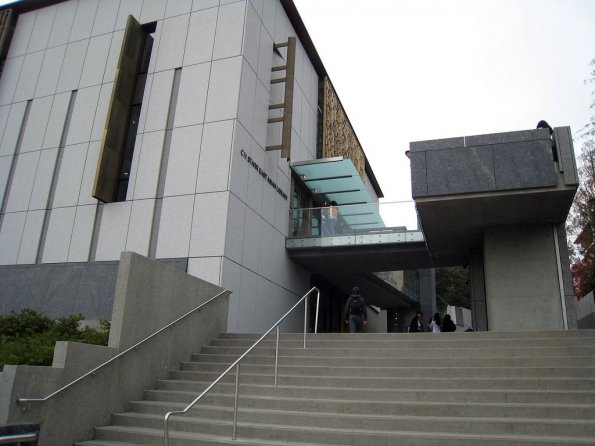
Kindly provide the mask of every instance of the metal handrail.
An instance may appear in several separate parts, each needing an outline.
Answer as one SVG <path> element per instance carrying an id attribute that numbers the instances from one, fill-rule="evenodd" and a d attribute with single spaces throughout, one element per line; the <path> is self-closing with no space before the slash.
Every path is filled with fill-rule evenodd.
<path id="1" fill-rule="evenodd" d="M 233 422 L 232 440 L 236 439 L 237 416 L 240 368 L 240 362 L 267 336 L 276 328 L 276 342 L 275 361 L 274 386 L 277 386 L 278 357 L 279 345 L 279 324 L 305 299 L 303 348 L 306 349 L 306 337 L 308 306 L 308 300 L 306 299 L 315 289 L 317 293 L 316 319 L 314 326 L 314 332 L 317 333 L 317 325 L 319 309 L 320 290 L 316 287 L 313 287 L 288 311 L 244 353 L 223 372 L 196 398 L 183 410 L 169 412 L 165 414 L 164 421 L 164 446 L 169 446 L 169 427 L 168 423 L 169 419 L 172 415 L 182 415 L 186 413 L 195 405 L 236 366 L 236 371 L 234 405 Z"/>
<path id="2" fill-rule="evenodd" d="M 201 309 L 206 305 L 222 295 L 231 292 L 226 289 L 183 315 L 177 319 L 127 349 L 105 362 L 49 395 L 44 398 L 18 398 L 16 403 L 33 403 L 44 402 L 46 401 L 87 377 L 96 373 L 100 369 L 111 363 L 129 352 L 138 348 L 144 343 L 177 323 L 191 314 Z"/>
<path id="3" fill-rule="evenodd" d="M 11 445 L 25 443 L 31 443 L 36 442 L 38 437 L 37 433 L 27 433 L 25 434 L 16 434 L 10 435 L 0 436 L 0 445 Z"/>

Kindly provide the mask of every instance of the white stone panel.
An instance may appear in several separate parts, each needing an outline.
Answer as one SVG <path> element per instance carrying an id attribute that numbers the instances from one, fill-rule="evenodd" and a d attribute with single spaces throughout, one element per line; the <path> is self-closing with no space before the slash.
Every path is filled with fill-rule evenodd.
<path id="1" fill-rule="evenodd" d="M 276 10 L 275 23 L 275 30 L 273 34 L 273 38 L 275 42 L 285 42 L 290 34 L 291 26 L 288 18 L 284 10 L 278 2 Z"/>
<path id="2" fill-rule="evenodd" d="M 257 269 L 258 273 L 270 280 L 274 280 L 273 271 L 273 249 L 284 249 L 274 246 L 271 240 L 275 240 L 276 229 L 272 226 L 263 222 L 260 226 L 260 240 L 267 242 L 261 244 L 259 248 L 258 265 Z"/>
<path id="3" fill-rule="evenodd" d="M 200 194 L 195 196 L 195 200 L 190 247 L 190 257 L 216 256 L 223 256 L 226 240 L 226 231 L 229 194 L 225 192 L 220 192 L 216 193 Z"/>
<path id="4" fill-rule="evenodd" d="M 6 212 L 15 212 L 26 211 L 28 208 L 36 170 L 40 155 L 39 151 L 18 155 L 15 172 L 13 178 L 6 208 Z"/>
<path id="5" fill-rule="evenodd" d="M 82 179 L 88 147 L 88 143 L 78 144 L 80 145 L 67 146 L 64 148 L 53 204 L 54 208 L 60 207 L 73 206 L 77 205 L 80 192 Z"/>
<path id="6" fill-rule="evenodd" d="M 25 102 L 20 102 L 11 106 L 6 127 L 0 147 L 0 156 L 14 155 L 18 138 L 22 124 L 27 103 Z"/>
<path id="7" fill-rule="evenodd" d="M 205 124 L 203 134 L 200 155 L 200 162 L 198 170 L 198 177 L 196 187 L 198 193 L 205 192 L 222 191 L 228 189 L 231 150 L 234 124 L 232 120 L 213 123 Z"/>
<path id="8" fill-rule="evenodd" d="M 246 214 L 247 206 L 236 197 L 233 195 L 229 195 L 229 208 L 225 233 L 225 256 L 232 260 L 241 264 L 242 260 L 244 241 L 244 229 L 246 218 Z"/>
<path id="9" fill-rule="evenodd" d="M 243 52 L 245 59 L 255 72 L 258 70 L 258 63 L 259 49 L 261 38 L 260 34 L 261 28 L 261 21 L 254 7 L 249 3 L 247 6 L 247 10 L 245 30 L 245 35 L 243 45 L 244 45 Z"/>
<path id="10" fill-rule="evenodd" d="M 74 19 L 73 24 L 69 38 L 69 42 L 72 42 L 84 39 L 88 39 L 90 37 L 98 6 L 99 0 L 85 0 L 83 1 L 79 1 Z"/>
<path id="11" fill-rule="evenodd" d="M 245 3 L 245 0 L 220 0 L 220 5 L 222 6 L 228 4 L 237 2 L 242 1 L 240 2 Z"/>
<path id="12" fill-rule="evenodd" d="M 264 0 L 249 0 L 249 2 L 254 9 L 257 14 L 259 18 L 262 17 L 263 8 Z"/>
<path id="13" fill-rule="evenodd" d="M 174 70 L 155 73 L 153 76 L 149 100 L 148 103 L 146 119 L 143 132 L 147 132 L 165 129 L 168 114 L 174 74 Z"/>
<path id="14" fill-rule="evenodd" d="M 251 139 L 249 135 L 242 125 L 238 124 L 235 125 L 233 147 L 231 158 L 230 191 L 237 196 L 240 200 L 245 202 L 247 193 L 249 169 L 253 169 L 242 155 L 243 152 L 250 153 L 250 147 Z"/>
<path id="15" fill-rule="evenodd" d="M 112 34 L 104 34 L 90 39 L 89 45 L 81 76 L 79 88 L 83 88 L 100 84 L 102 83 L 103 78 L 111 42 Z"/>
<path id="16" fill-rule="evenodd" d="M 269 185 L 265 184 L 263 189 L 262 204 L 262 210 L 261 214 L 263 218 L 272 224 L 274 223 L 275 215 L 276 199 L 277 193 L 275 189 Z M 276 169 L 272 169 L 267 167 L 267 172 L 271 172 L 271 176 L 276 184 L 276 177 L 274 174 L 276 171 Z M 273 156 L 278 153 L 273 152 L 269 155 Z M 268 159 L 269 157 L 264 158 Z"/>
<path id="17" fill-rule="evenodd" d="M 278 0 L 264 0 L 263 8 L 262 19 L 263 24 L 271 37 L 271 39 L 274 34 L 275 21 L 276 13 L 276 9 L 279 4 Z"/>
<path id="18" fill-rule="evenodd" d="M 149 62 L 148 73 L 153 73 L 156 71 L 155 69 L 158 52 L 159 49 L 162 32 L 164 21 L 159 19 L 156 24 L 156 28 L 154 33 L 152 34 L 153 40 L 151 55 Z"/>
<path id="19" fill-rule="evenodd" d="M 68 44 L 57 87 L 57 93 L 60 93 L 71 90 L 76 90 L 78 87 L 89 40 L 82 40 L 80 41 Z"/>
<path id="20" fill-rule="evenodd" d="M 35 91 L 35 97 L 40 97 L 54 94 L 55 93 L 66 51 L 66 45 L 61 45 L 47 50 L 45 54 L 40 74 Z"/>
<path id="21" fill-rule="evenodd" d="M 155 71 L 161 71 L 181 67 L 183 63 L 184 51 L 188 29 L 189 19 L 190 15 L 186 14 L 168 19 L 164 21 L 160 40 L 156 64 Z"/>
<path id="22" fill-rule="evenodd" d="M 219 0 L 193 0 L 192 12 L 193 11 L 202 10 L 219 6 Z"/>
<path id="23" fill-rule="evenodd" d="M 242 57 L 237 57 L 213 62 L 211 72 L 205 119 L 205 122 L 209 122 L 232 119 L 237 116 L 238 101 L 241 75 Z"/>
<path id="24" fill-rule="evenodd" d="M 60 45 L 64 45 L 68 43 L 68 39 L 72 28 L 77 7 L 77 2 L 73 1 L 67 1 L 57 5 L 58 7 L 54 20 L 51 33 L 49 38 L 48 47 L 52 47 Z"/>
<path id="25" fill-rule="evenodd" d="M 301 120 L 302 106 L 303 96 L 299 87 L 297 85 L 294 91 L 293 102 L 292 125 L 292 129 L 299 135 L 301 135 Z"/>
<path id="26" fill-rule="evenodd" d="M 26 54 L 31 37 L 37 14 L 37 11 L 33 11 L 18 15 L 17 23 L 11 41 L 7 57 L 9 59 Z"/>
<path id="27" fill-rule="evenodd" d="M 226 258 L 222 258 L 221 279 L 221 287 L 231 291 L 231 296 L 229 297 L 228 314 L 228 332 L 236 332 L 236 328 L 238 323 L 239 311 L 239 301 L 241 289 L 241 266 L 238 264 Z"/>
<path id="28" fill-rule="evenodd" d="M 157 191 L 165 133 L 163 130 L 158 132 L 153 132 L 138 136 L 136 141 L 134 158 L 138 158 L 139 161 L 136 169 L 132 169 L 130 181 L 129 192 L 133 192 L 133 196 L 135 200 L 142 199 L 155 198 Z M 131 185 L 134 185 L 134 191 L 130 190 Z"/>
<path id="29" fill-rule="evenodd" d="M 255 93 L 257 80 L 256 79 L 256 74 L 247 62 L 244 60 L 242 64 L 242 69 L 239 101 L 238 114 L 238 119 L 253 137 L 254 136 L 253 123 L 253 116 L 255 101 Z"/>
<path id="30" fill-rule="evenodd" d="M 38 10 L 32 34 L 29 43 L 27 51 L 29 53 L 36 52 L 47 48 L 50 34 L 52 29 L 53 22 L 58 8 L 57 5 L 47 7 Z"/>
<path id="31" fill-rule="evenodd" d="M 135 193 L 135 184 L 139 167 L 140 149 L 142 146 L 143 138 L 143 134 L 137 134 L 134 147 L 132 161 L 130 168 L 130 174 L 129 181 L 127 186 L 126 195 L 126 200 L 133 200 Z"/>
<path id="32" fill-rule="evenodd" d="M 218 15 L 214 47 L 213 60 L 236 56 L 241 54 L 244 25 L 244 19 L 246 3 L 242 1 L 220 7 Z"/>
<path id="33" fill-rule="evenodd" d="M 190 236 L 192 224 L 194 196 L 189 195 L 187 196 L 167 197 L 163 199 L 157 244 L 156 258 L 171 258 L 188 257 L 190 242 Z"/>
<path id="34" fill-rule="evenodd" d="M 288 231 L 288 213 L 289 205 L 288 201 L 290 193 L 290 181 L 288 177 L 280 173 L 277 178 L 277 183 L 280 188 L 288 195 L 288 199 L 283 198 L 279 193 L 275 194 L 276 203 L 275 216 L 275 227 L 279 230 L 281 234 L 286 235 Z"/>
<path id="35" fill-rule="evenodd" d="M 12 163 L 13 156 L 4 156 L 0 158 L 0 203 L 4 199 L 4 195 L 6 190 L 8 179 Z"/>
<path id="36" fill-rule="evenodd" d="M 59 263 L 66 262 L 68 258 L 68 254 L 76 210 L 75 206 L 66 208 L 52 209 L 49 220 L 48 229 L 45 241 L 42 257 L 42 263 Z"/>
<path id="37" fill-rule="evenodd" d="M 91 132 L 92 130 L 100 92 L 101 88 L 99 85 L 78 90 L 67 135 L 66 144 L 69 145 L 90 141 Z"/>
<path id="38" fill-rule="evenodd" d="M 189 24 L 188 37 L 185 50 L 184 65 L 191 65 L 211 61 L 213 52 L 218 9 L 215 7 L 210 9 L 202 10 L 191 14 Z"/>
<path id="39" fill-rule="evenodd" d="M 117 65 L 121 51 L 122 43 L 123 39 L 124 31 L 118 31 L 113 33 L 108 56 L 105 67 L 105 71 L 103 81 L 105 83 L 113 82 L 115 79 Z"/>
<path id="40" fill-rule="evenodd" d="M 127 234 L 128 232 L 132 202 L 128 201 L 124 202 L 116 202 L 103 205 L 102 217 L 101 219 L 95 261 L 119 260 L 121 252 L 125 250 Z"/>
<path id="41" fill-rule="evenodd" d="M 102 84 L 97 105 L 97 109 L 95 114 L 93 126 L 91 134 L 91 141 L 102 140 L 104 130 L 106 126 L 106 122 L 109 105 L 113 88 L 113 83 Z"/>
<path id="42" fill-rule="evenodd" d="M 221 269 L 222 257 L 206 257 L 204 258 L 192 258 L 188 259 L 188 269 L 187 273 L 213 284 L 219 285 L 221 278 Z"/>
<path id="43" fill-rule="evenodd" d="M 241 275 L 241 283 L 240 287 L 241 291 L 241 295 L 239 301 L 239 306 L 238 329 L 243 330 L 240 332 L 253 332 L 253 325 L 256 319 L 262 319 L 265 312 L 264 312 L 262 307 L 257 308 L 257 303 L 256 298 L 258 291 L 258 276 L 253 272 L 245 268 L 242 268 Z M 267 315 L 269 309 L 267 307 Z"/>
<path id="44" fill-rule="evenodd" d="M 28 100 L 33 98 L 35 90 L 40 73 L 44 55 L 44 51 L 28 54 L 25 57 L 13 100 L 13 102 L 19 102 L 24 100 Z"/>
<path id="45" fill-rule="evenodd" d="M 262 210 L 262 199 L 263 189 L 265 185 L 265 181 L 258 171 L 250 166 L 249 172 L 247 196 L 247 204 L 260 214 Z M 254 141 L 251 144 L 250 156 L 254 162 L 258 165 L 261 170 L 264 166 L 264 152 L 260 149 L 256 147 Z"/>
<path id="46" fill-rule="evenodd" d="M 93 26 L 91 36 L 96 36 L 113 32 L 120 5 L 120 0 L 101 0 L 99 3 Z"/>
<path id="47" fill-rule="evenodd" d="M 0 108 L 0 142 L 2 140 L 7 123 L 10 112 L 10 105 L 6 105 L 1 107 Z"/>
<path id="48" fill-rule="evenodd" d="M 48 199 L 56 161 L 58 149 L 54 149 L 42 150 L 40 155 L 30 200 L 29 207 L 30 210 L 48 209 Z"/>
<path id="49" fill-rule="evenodd" d="M 33 100 L 30 109 L 20 148 L 20 153 L 22 153 L 41 149 L 45 133 L 47 127 L 53 100 L 52 96 L 45 97 Z"/>
<path id="50" fill-rule="evenodd" d="M 88 205 L 86 206 L 77 206 L 76 211 L 72 235 L 68 257 L 68 262 L 87 262 L 89 259 L 93 233 L 97 205 Z"/>
<path id="51" fill-rule="evenodd" d="M 246 207 L 244 230 L 244 237 L 242 259 L 242 265 L 247 268 L 253 271 L 257 271 L 259 258 L 260 232 L 259 228 L 262 223 L 261 217 L 252 210 Z"/>
<path id="52" fill-rule="evenodd" d="M 13 265 L 17 262 L 19 249 L 24 229 L 27 212 L 21 212 L 19 213 L 11 213 L 5 215 L 0 232 L 0 265 Z"/>
<path id="53" fill-rule="evenodd" d="M 273 53 L 273 41 L 264 26 L 261 27 L 258 62 L 257 74 L 259 79 L 268 91 L 270 87 Z"/>
<path id="54" fill-rule="evenodd" d="M 205 112 L 211 64 L 209 63 L 200 64 L 184 67 L 182 71 L 174 122 L 174 127 L 194 125 L 203 123 Z"/>
<path id="55" fill-rule="evenodd" d="M 191 12 L 192 4 L 192 0 L 168 0 L 165 13 L 165 17 L 167 18 L 183 14 L 187 14 Z"/>
<path id="56" fill-rule="evenodd" d="M 70 102 L 71 92 L 68 92 L 54 96 L 52 108 L 46 130 L 43 144 L 43 148 L 54 148 L 60 145 L 61 140 L 64 129 L 69 102 Z"/>
<path id="57" fill-rule="evenodd" d="M 269 92 L 260 82 L 256 82 L 256 87 L 254 108 L 252 118 L 253 137 L 262 149 L 266 147 L 268 120 Z"/>
<path id="58" fill-rule="evenodd" d="M 24 56 L 20 56 L 12 59 L 7 59 L 2 72 L 2 76 L 0 84 L 0 105 L 3 105 L 12 103 L 19 78 L 24 59 Z"/>
<path id="59" fill-rule="evenodd" d="M 140 23 L 147 23 L 155 21 L 162 20 L 164 17 L 167 0 L 144 0 L 142 8 Z"/>
<path id="60" fill-rule="evenodd" d="M 132 251 L 144 256 L 148 256 L 149 252 L 153 217 L 155 204 L 155 200 L 135 200 L 132 204 L 132 208 L 129 231 L 126 243 L 126 251 Z"/>
<path id="61" fill-rule="evenodd" d="M 169 196 L 191 194 L 195 192 L 199 159 L 201 152 L 201 141 L 203 129 L 202 124 L 197 126 L 183 127 L 174 129 L 172 135 L 168 161 L 167 171 L 165 182 L 164 196 Z"/>
<path id="62" fill-rule="evenodd" d="M 125 29 L 126 24 L 128 15 L 132 15 L 137 18 L 140 17 L 142 8 L 143 0 L 121 0 L 117 18 L 115 25 L 115 30 L 121 30 Z"/>
<path id="63" fill-rule="evenodd" d="M 79 205 L 92 205 L 97 203 L 97 200 L 92 196 L 94 183 L 98 164 L 100 145 L 100 141 L 95 141 L 90 143 L 88 149 L 84 167 L 78 202 Z"/>
<path id="64" fill-rule="evenodd" d="M 20 264 L 35 264 L 39 247 L 39 243 L 44 219 L 45 211 L 38 211 L 28 212 L 26 218 L 24 229 L 19 251 L 17 263 Z"/>

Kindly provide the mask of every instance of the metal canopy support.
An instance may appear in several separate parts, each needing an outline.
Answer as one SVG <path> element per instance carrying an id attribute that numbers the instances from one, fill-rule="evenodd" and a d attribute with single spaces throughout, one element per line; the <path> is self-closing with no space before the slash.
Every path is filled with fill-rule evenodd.
<path id="1" fill-rule="evenodd" d="M 283 109 L 283 117 L 268 118 L 268 123 L 273 123 L 282 122 L 282 137 L 280 145 L 272 145 L 266 147 L 266 151 L 281 150 L 281 157 L 288 159 L 290 158 L 292 123 L 293 97 L 294 87 L 296 45 L 296 37 L 289 37 L 287 42 L 274 44 L 274 51 L 278 53 L 280 48 L 287 47 L 286 61 L 285 65 L 272 67 L 272 72 L 285 71 L 285 77 L 272 79 L 270 84 L 285 83 L 284 96 L 284 102 L 280 104 L 275 104 L 269 105 L 269 110 Z"/>

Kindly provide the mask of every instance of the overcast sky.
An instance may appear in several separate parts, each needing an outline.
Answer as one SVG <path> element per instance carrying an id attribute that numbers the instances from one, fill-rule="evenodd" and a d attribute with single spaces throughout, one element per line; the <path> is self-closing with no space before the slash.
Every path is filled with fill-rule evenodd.
<path id="1" fill-rule="evenodd" d="M 296 5 L 352 123 L 384 193 L 386 201 L 411 200 L 409 161 L 403 154 L 412 141 L 501 132 L 534 128 L 539 120 L 545 119 L 553 126 L 570 126 L 574 136 L 587 123 L 590 115 L 591 92 L 595 87 L 583 84 L 590 72 L 589 62 L 595 57 L 595 0 L 294 0 Z"/>
<path id="2" fill-rule="evenodd" d="M 590 71 L 589 63 L 595 56 L 595 0 L 294 0 L 367 155 L 387 201 L 411 200 L 409 162 L 404 153 L 411 141 L 510 131 L 534 128 L 539 120 L 545 119 L 553 126 L 570 126 L 574 136 L 589 121 L 592 85 L 584 85 Z M 577 140 L 575 150 L 581 146 Z"/>

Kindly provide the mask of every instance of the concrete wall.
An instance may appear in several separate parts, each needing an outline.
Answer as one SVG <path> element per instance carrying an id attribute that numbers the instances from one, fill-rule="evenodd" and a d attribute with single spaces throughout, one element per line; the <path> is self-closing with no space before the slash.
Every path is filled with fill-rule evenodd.
<path id="1" fill-rule="evenodd" d="M 591 292 L 577 301 L 577 324 L 578 328 L 583 329 L 591 329 L 595 328 L 595 305 L 594 294 L 595 293 Z"/>
<path id="2" fill-rule="evenodd" d="M 55 354 L 53 367 L 6 366 L 0 377 L 0 424 L 25 423 L 39 423 L 41 427 L 39 444 L 49 446 L 69 444 L 79 440 L 92 438 L 93 426 L 108 424 L 112 413 L 124 410 L 127 402 L 141 397 L 143 390 L 152 386 L 156 379 L 166 376 L 169 369 L 179 366 L 180 361 L 187 359 L 220 332 L 226 330 L 228 299 L 226 294 L 126 354 L 44 403 L 16 404 L 18 397 L 45 397 L 85 370 L 89 370 L 182 315 L 222 291 L 219 287 L 171 269 L 133 253 L 124 253 L 120 262 L 117 290 L 112 319 L 115 323 L 110 334 L 109 348 L 69 343 L 61 344 Z M 77 420 L 71 423 L 63 423 L 64 419 Z"/>
<path id="3" fill-rule="evenodd" d="M 552 225 L 532 225 L 524 226 L 493 228 L 485 232 L 484 247 L 484 263 L 488 327 L 490 331 L 524 331 L 564 329 L 564 317 L 557 261 L 557 254 L 554 241 L 554 229 Z"/>
<path id="4" fill-rule="evenodd" d="M 375 311 L 368 306 L 367 312 L 368 322 L 363 328 L 363 332 L 368 333 L 387 333 L 387 311 L 374 307 L 378 312 Z"/>

